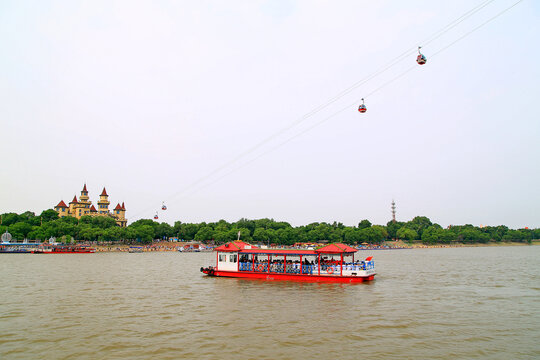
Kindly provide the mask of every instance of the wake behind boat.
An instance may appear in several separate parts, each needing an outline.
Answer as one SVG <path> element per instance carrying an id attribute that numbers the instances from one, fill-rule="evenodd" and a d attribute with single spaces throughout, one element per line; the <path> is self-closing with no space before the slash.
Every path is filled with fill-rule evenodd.
<path id="1" fill-rule="evenodd" d="M 282 280 L 328 282 L 343 282 L 347 283 L 373 280 L 376 273 L 374 263 L 371 256 L 363 260 L 355 260 L 354 255 L 358 250 L 344 244 L 331 244 L 315 250 L 293 249 L 261 249 L 256 246 L 240 241 L 235 241 L 216 247 L 216 265 L 199 269 L 205 274 L 211 276 L 249 278 L 272 280 Z"/>

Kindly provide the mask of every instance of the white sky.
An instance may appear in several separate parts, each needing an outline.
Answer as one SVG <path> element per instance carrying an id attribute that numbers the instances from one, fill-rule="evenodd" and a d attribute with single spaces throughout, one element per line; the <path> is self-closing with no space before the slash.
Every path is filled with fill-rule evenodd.
<path id="1" fill-rule="evenodd" d="M 516 1 L 497 0 L 422 49 L 429 61 L 366 98 L 367 114 L 358 114 L 356 105 L 273 150 L 288 139 L 375 90 L 416 63 L 414 54 L 310 118 L 250 152 L 252 147 L 290 125 L 337 94 L 381 68 L 483 1 L 347 1 L 343 0 L 265 1 L 12 1 L 0 0 L 0 115 L 1 141 L 0 212 L 40 211 L 54 206 L 62 199 L 68 203 L 87 184 L 93 203 L 105 185 L 112 204 L 125 201 L 129 220 L 152 217 L 164 199 L 169 209 L 160 213 L 160 221 L 195 222 L 269 217 L 299 225 L 317 221 L 340 221 L 351 226 L 366 218 L 377 224 L 390 220 L 390 201 L 396 199 L 399 221 L 423 214 L 441 225 L 470 223 L 477 224 L 540 227 L 540 111 L 535 105 L 540 92 L 539 69 L 540 2 L 526 0 L 433 58 L 429 57 Z M 230 164 L 238 155 L 249 154 Z"/>

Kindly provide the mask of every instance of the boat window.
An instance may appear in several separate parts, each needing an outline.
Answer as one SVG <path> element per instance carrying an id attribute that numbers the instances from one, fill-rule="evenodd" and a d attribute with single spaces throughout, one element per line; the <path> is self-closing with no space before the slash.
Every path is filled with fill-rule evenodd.
<path id="1" fill-rule="evenodd" d="M 230 255 L 230 262 L 232 262 L 236 263 L 237 261 L 237 256 L 236 254 L 234 255 Z"/>
<path id="2" fill-rule="evenodd" d="M 219 262 L 226 262 L 226 254 L 220 254 L 219 257 Z"/>

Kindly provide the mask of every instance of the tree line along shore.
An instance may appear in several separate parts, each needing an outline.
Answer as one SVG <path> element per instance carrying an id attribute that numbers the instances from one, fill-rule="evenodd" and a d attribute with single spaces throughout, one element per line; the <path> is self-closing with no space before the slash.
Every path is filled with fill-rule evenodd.
<path id="1" fill-rule="evenodd" d="M 373 225 L 369 220 L 361 220 L 357 226 L 346 226 L 338 222 L 330 223 L 320 222 L 294 227 L 287 222 L 268 219 L 249 220 L 244 218 L 232 223 L 222 220 L 217 222 L 187 223 L 176 221 L 173 226 L 164 222 L 160 223 L 150 219 L 142 219 L 134 222 L 124 228 L 117 226 L 114 219 L 107 217 L 96 217 L 84 216 L 79 219 L 72 217 L 59 218 L 55 210 L 50 209 L 44 211 L 39 215 L 29 211 L 20 214 L 12 213 L 1 214 L 0 233 L 9 232 L 14 239 L 45 241 L 53 237 L 60 242 L 68 243 L 88 241 L 99 242 L 115 242 L 127 244 L 139 243 L 147 244 L 157 239 L 175 239 L 181 241 L 211 242 L 219 244 L 237 239 L 239 232 L 242 241 L 282 246 L 303 242 L 341 242 L 349 244 L 381 244 L 388 241 L 399 240 L 409 244 L 437 245 L 466 244 L 482 244 L 507 242 L 526 243 L 530 244 L 540 239 L 540 229 L 511 229 L 504 225 L 492 226 L 454 225 L 444 228 L 424 216 L 417 216 L 408 222 L 390 221 L 385 225 Z"/>

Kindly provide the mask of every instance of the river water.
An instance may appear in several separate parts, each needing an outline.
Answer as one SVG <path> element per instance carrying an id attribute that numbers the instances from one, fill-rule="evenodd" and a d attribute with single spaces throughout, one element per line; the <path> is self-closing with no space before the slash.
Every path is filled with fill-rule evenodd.
<path id="1" fill-rule="evenodd" d="M 359 284 L 329 284 L 214 278 L 205 277 L 198 271 L 201 266 L 213 265 L 216 255 L 209 253 L 118 253 L 31 255 L 0 254 L 0 359 L 363 359 L 409 358 L 414 359 L 540 359 L 540 246 L 495 247 L 362 251 L 361 256 L 373 255 L 378 273 L 375 281 Z"/>

